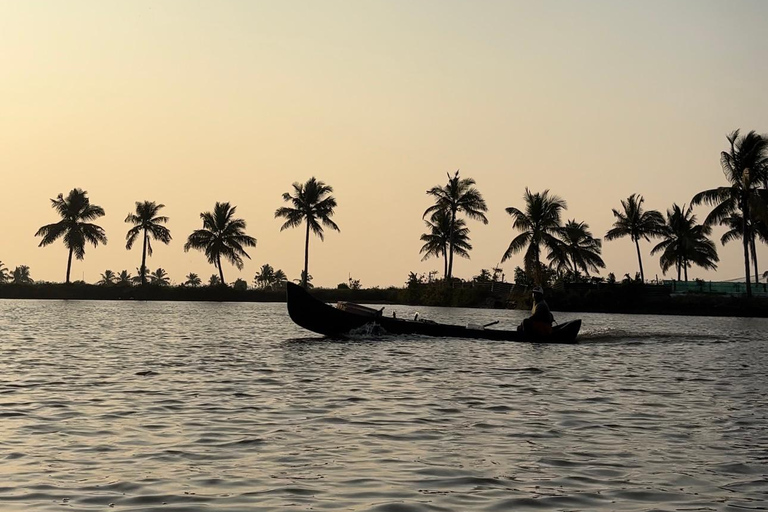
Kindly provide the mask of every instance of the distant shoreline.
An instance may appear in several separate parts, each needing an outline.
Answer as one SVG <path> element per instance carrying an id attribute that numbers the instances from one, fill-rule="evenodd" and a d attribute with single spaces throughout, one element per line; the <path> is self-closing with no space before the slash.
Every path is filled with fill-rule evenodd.
<path id="1" fill-rule="evenodd" d="M 735 317 L 749 317 L 768 318 L 768 297 L 751 298 L 701 294 L 671 295 L 658 286 L 642 285 L 625 286 L 616 284 L 576 290 L 549 290 L 547 300 L 554 311 L 568 312 Z M 78 283 L 74 284 L 42 283 L 38 284 L 0 284 L 0 299 L 76 300 L 226 302 L 255 302 L 276 303 L 285 302 L 285 290 L 238 290 L 230 287 L 140 286 L 103 286 Z M 503 304 L 486 289 L 461 288 L 451 289 L 440 287 L 421 286 L 417 288 L 328 289 L 324 288 L 313 289 L 311 293 L 318 298 L 327 302 L 346 301 L 369 304 L 452 307 L 491 308 L 505 309 Z M 508 297 L 506 305 L 515 305 L 509 309 L 528 310 L 530 306 L 528 295 L 521 294 Z"/>

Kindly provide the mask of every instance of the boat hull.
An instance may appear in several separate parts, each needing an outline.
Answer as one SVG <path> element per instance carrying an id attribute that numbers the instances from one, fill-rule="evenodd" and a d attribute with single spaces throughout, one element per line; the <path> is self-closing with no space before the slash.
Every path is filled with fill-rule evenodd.
<path id="1" fill-rule="evenodd" d="M 287 283 L 287 306 L 290 317 L 298 325 L 313 332 L 331 337 L 342 337 L 358 329 L 374 326 L 389 334 L 401 335 L 412 334 L 439 337 L 452 337 L 506 341 L 553 343 L 575 343 L 581 326 L 581 320 L 575 320 L 554 326 L 552 335 L 538 336 L 523 332 L 492 329 L 480 329 L 448 324 L 440 324 L 428 321 L 399 319 L 380 315 L 365 315 L 338 309 L 314 298 L 303 288 L 292 283 Z"/>

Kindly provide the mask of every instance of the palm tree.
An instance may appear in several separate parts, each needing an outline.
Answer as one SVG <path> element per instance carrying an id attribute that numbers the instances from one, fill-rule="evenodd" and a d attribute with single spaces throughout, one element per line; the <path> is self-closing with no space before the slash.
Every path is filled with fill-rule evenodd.
<path id="1" fill-rule="evenodd" d="M 311 283 L 312 279 L 313 281 L 313 276 L 307 274 L 303 271 L 302 270 L 301 277 L 300 279 L 293 280 L 308 289 L 312 289 L 314 287 Z"/>
<path id="2" fill-rule="evenodd" d="M 133 279 L 130 273 L 126 270 L 122 270 L 118 275 L 117 277 L 116 284 L 119 285 L 125 286 L 126 285 L 131 285 L 132 283 L 132 279 Z"/>
<path id="3" fill-rule="evenodd" d="M 284 288 L 287 281 L 287 277 L 285 273 L 280 269 L 279 269 L 275 271 L 274 275 L 274 279 L 275 287 L 280 288 Z"/>
<path id="4" fill-rule="evenodd" d="M 209 287 L 221 286 L 222 282 L 219 276 L 215 274 L 212 274 L 209 279 L 208 284 Z"/>
<path id="5" fill-rule="evenodd" d="M 468 234 L 470 229 L 466 228 L 464 219 L 457 219 L 451 231 L 450 219 L 449 215 L 444 210 L 437 210 L 433 215 L 431 220 L 425 222 L 430 231 L 421 235 L 420 240 L 425 242 L 420 250 L 420 254 L 423 253 L 422 262 L 432 256 L 437 257 L 443 257 L 444 261 L 444 276 L 447 280 L 448 274 L 448 252 L 452 242 L 454 252 L 460 256 L 469 259 L 469 252 L 472 248 Z"/>
<path id="6" fill-rule="evenodd" d="M 189 273 L 186 277 L 185 286 L 197 287 L 201 285 L 203 283 L 202 282 L 199 276 L 195 273 Z"/>
<path id="7" fill-rule="evenodd" d="M 117 278 L 116 274 L 111 270 L 105 270 L 105 272 L 101 275 L 101 279 L 96 283 L 99 285 L 110 285 L 114 284 Z"/>
<path id="8" fill-rule="evenodd" d="M 243 256 L 250 259 L 244 247 L 255 247 L 257 240 L 245 234 L 246 222 L 242 219 L 232 218 L 237 208 L 226 202 L 222 203 L 216 202 L 213 212 L 204 212 L 199 215 L 203 221 L 203 229 L 196 230 L 189 236 L 184 248 L 185 252 L 195 249 L 204 251 L 209 263 L 213 264 L 218 269 L 221 284 L 227 284 L 224 279 L 221 261 L 222 257 L 234 265 L 241 271 L 243 267 Z"/>
<path id="9" fill-rule="evenodd" d="M 259 272 L 256 273 L 254 280 L 254 284 L 259 288 L 265 290 L 270 289 L 274 282 L 275 277 L 275 273 L 273 267 L 268 264 L 264 264 L 261 268 Z"/>
<path id="10" fill-rule="evenodd" d="M 742 239 L 744 258 L 747 297 L 751 297 L 750 270 L 750 252 L 755 234 L 752 229 L 752 221 L 759 216 L 766 216 L 766 202 L 756 191 L 759 185 L 766 186 L 768 183 L 768 136 L 758 134 L 753 131 L 740 137 L 740 130 L 736 130 L 727 136 L 731 150 L 721 152 L 721 166 L 730 186 L 716 188 L 700 192 L 693 197 L 692 205 L 704 203 L 714 207 L 703 222 L 707 225 L 720 224 L 729 224 L 729 218 L 738 213 L 742 220 Z"/>
<path id="11" fill-rule="evenodd" d="M 621 201 L 623 211 L 612 209 L 613 214 L 617 219 L 610 230 L 606 233 L 605 240 L 610 241 L 627 236 L 635 243 L 639 266 L 641 282 L 645 281 L 639 244 L 640 238 L 650 242 L 650 237 L 657 237 L 663 234 L 665 222 L 661 213 L 655 210 L 645 212 L 642 207 L 644 199 L 641 195 L 631 194 L 626 201 Z"/>
<path id="12" fill-rule="evenodd" d="M 31 284 L 35 281 L 31 278 L 29 266 L 25 265 L 20 265 L 15 268 L 12 273 L 11 279 L 13 284 Z"/>
<path id="13" fill-rule="evenodd" d="M 561 212 L 567 208 L 565 200 L 555 195 L 549 196 L 549 189 L 541 193 L 531 193 L 527 187 L 524 196 L 525 207 L 524 211 L 514 207 L 509 207 L 504 210 L 513 218 L 513 228 L 522 232 L 513 239 L 503 256 L 501 262 L 505 261 L 513 255 L 525 249 L 524 262 L 525 271 L 528 275 L 533 277 L 537 284 L 542 284 L 541 255 L 542 246 L 552 252 L 561 246 L 557 237 L 561 229 Z"/>
<path id="14" fill-rule="evenodd" d="M 286 220 L 279 230 L 296 227 L 306 221 L 305 252 L 303 276 L 308 276 L 309 236 L 311 231 L 317 235 L 322 242 L 324 240 L 323 225 L 340 232 L 339 227 L 331 219 L 337 204 L 336 199 L 330 195 L 333 191 L 332 187 L 327 185 L 323 181 L 319 181 L 312 177 L 304 185 L 297 182 L 292 184 L 295 195 L 285 192 L 282 197 L 285 202 L 290 202 L 293 207 L 280 207 L 275 212 L 275 218 L 284 217 Z M 307 287 L 307 280 L 302 280 L 302 286 Z"/>
<path id="15" fill-rule="evenodd" d="M 711 232 L 711 226 L 696 224 L 696 217 L 692 212 L 692 205 L 687 208 L 673 204 L 672 209 L 667 210 L 667 221 L 662 236 L 663 240 L 652 249 L 651 255 L 661 252 L 660 263 L 663 274 L 674 265 L 677 272 L 677 278 L 679 282 L 682 270 L 686 283 L 688 280 L 688 269 L 694 264 L 708 270 L 715 270 L 717 267 L 716 263 L 719 259 L 713 242 L 707 237 Z"/>
<path id="16" fill-rule="evenodd" d="M 43 226 L 36 232 L 35 236 L 41 236 L 42 240 L 38 246 L 43 247 L 51 244 L 59 238 L 63 236 L 64 244 L 69 250 L 66 275 L 66 283 L 69 284 L 72 258 L 73 253 L 78 260 L 84 259 L 86 242 L 90 242 L 95 248 L 99 243 L 106 244 L 108 240 L 102 227 L 88 222 L 106 214 L 102 207 L 91 205 L 86 191 L 76 188 L 71 190 L 66 198 L 60 193 L 56 199 L 51 199 L 52 206 L 63 219 L 57 223 Z"/>
<path id="17" fill-rule="evenodd" d="M 479 220 L 486 224 L 489 222 L 484 214 L 487 210 L 486 204 L 480 193 L 474 186 L 476 182 L 471 178 L 460 179 L 458 169 L 454 176 L 448 175 L 448 183 L 444 186 L 434 186 L 425 193 L 435 198 L 435 204 L 426 209 L 422 217 L 423 218 L 430 214 L 434 221 L 436 212 L 444 211 L 449 220 L 449 233 L 452 233 L 458 229 L 457 223 L 457 215 L 463 211 L 470 219 Z M 449 236 L 448 249 L 448 266 L 446 276 L 448 280 L 452 277 L 453 259 L 455 248 L 453 236 Z"/>
<path id="18" fill-rule="evenodd" d="M 755 282 L 759 282 L 759 275 L 756 242 L 758 239 L 764 243 L 768 243 L 768 224 L 761 219 L 757 219 L 748 221 L 749 227 L 748 231 L 753 235 L 749 243 L 752 263 L 754 268 Z M 729 228 L 722 236 L 720 241 L 722 245 L 738 239 L 743 240 L 744 224 L 742 215 L 738 213 L 734 213 L 724 220 L 723 224 Z M 765 190 L 760 190 L 757 192 L 765 192 Z"/>
<path id="19" fill-rule="evenodd" d="M 1 260 L 0 263 L 0 284 L 8 282 L 11 278 L 9 271 L 5 266 Z"/>
<path id="20" fill-rule="evenodd" d="M 601 257 L 602 241 L 598 238 L 594 238 L 587 223 L 574 220 L 570 220 L 556 232 L 562 243 L 550 250 L 548 257 L 558 271 L 570 270 L 575 274 L 582 270 L 588 277 L 591 270 L 597 274 L 601 268 L 605 268 L 605 264 Z"/>
<path id="21" fill-rule="evenodd" d="M 160 241 L 165 244 L 169 244 L 172 239 L 170 232 L 166 227 L 161 225 L 168 221 L 168 217 L 162 216 L 158 216 L 158 213 L 165 205 L 149 201 L 135 202 L 135 213 L 129 213 L 125 220 L 126 223 L 130 223 L 135 226 L 126 233 L 126 249 L 130 250 L 141 233 L 142 235 L 143 246 L 142 251 L 142 261 L 140 269 L 141 285 L 146 284 L 146 257 L 153 255 L 153 250 L 150 242 L 150 238 Z"/>
<path id="22" fill-rule="evenodd" d="M 170 284 L 170 279 L 166 271 L 162 268 L 158 268 L 156 271 L 150 274 L 150 280 L 153 285 L 162 286 L 166 286 Z"/>

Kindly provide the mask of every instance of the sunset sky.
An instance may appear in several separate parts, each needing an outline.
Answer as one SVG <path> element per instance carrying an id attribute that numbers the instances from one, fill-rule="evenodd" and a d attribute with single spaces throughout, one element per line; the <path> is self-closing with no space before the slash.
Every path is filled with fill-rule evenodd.
<path id="1" fill-rule="evenodd" d="M 549 190 L 568 201 L 566 217 L 588 222 L 595 236 L 603 236 L 613 223 L 612 209 L 633 192 L 645 195 L 647 208 L 664 211 L 674 203 L 688 203 L 695 192 L 726 184 L 718 159 L 732 129 L 768 131 L 767 1 L 512 1 L 393 0 L 253 1 L 4 1 L 0 2 L 0 175 L 2 179 L 0 259 L 8 268 L 28 264 L 35 280 L 64 281 L 67 253 L 62 242 L 38 249 L 37 228 L 58 221 L 49 199 L 80 186 L 107 214 L 97 222 L 107 230 L 108 245 L 87 248 L 85 260 L 73 263 L 72 278 L 95 282 L 106 269 L 136 271 L 141 259 L 140 246 L 125 250 L 126 216 L 140 199 L 165 203 L 173 240 L 168 247 L 158 243 L 148 269 L 165 268 L 176 283 L 193 271 L 206 280 L 215 271 L 199 251 L 183 252 L 187 235 L 201 226 L 199 212 L 212 210 L 216 201 L 231 201 L 258 242 L 242 272 L 225 265 L 226 281 L 241 277 L 251 283 L 261 264 L 269 263 L 295 280 L 303 266 L 303 228 L 282 232 L 274 212 L 293 183 L 315 176 L 333 187 L 341 233 L 326 232 L 326 241 L 310 240 L 310 272 L 317 286 L 334 286 L 352 276 L 367 286 L 403 285 L 410 271 L 442 270 L 441 260 L 421 261 L 422 212 L 431 204 L 425 191 L 456 171 L 474 178 L 489 207 L 487 226 L 471 220 L 472 260 L 457 259 L 454 274 L 465 279 L 497 264 L 515 234 L 504 207 L 521 206 L 524 189 Z M 723 281 L 744 275 L 740 243 L 721 246 L 715 230 L 721 267 L 715 274 L 694 268 L 689 276 Z M 628 238 L 603 244 L 607 271 L 620 276 L 638 271 L 634 246 Z M 657 256 L 650 257 L 651 243 L 642 243 L 646 278 L 661 277 Z M 509 281 L 522 253 L 503 265 Z M 768 249 L 759 250 L 761 270 L 768 269 Z M 709 207 L 699 207 L 695 212 L 702 221 Z"/>

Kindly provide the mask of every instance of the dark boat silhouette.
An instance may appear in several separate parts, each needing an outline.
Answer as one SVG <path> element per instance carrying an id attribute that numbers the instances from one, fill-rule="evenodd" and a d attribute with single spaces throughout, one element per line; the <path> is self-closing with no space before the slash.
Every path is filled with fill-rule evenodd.
<path id="1" fill-rule="evenodd" d="M 292 283 L 287 283 L 287 306 L 290 317 L 298 325 L 310 331 L 330 337 L 342 337 L 358 330 L 372 330 L 397 335 L 413 334 L 438 337 L 451 337 L 523 342 L 558 343 L 575 343 L 581 324 L 580 319 L 556 325 L 550 335 L 540 336 L 515 330 L 488 329 L 483 326 L 463 326 L 438 323 L 426 320 L 413 320 L 394 318 L 382 315 L 382 311 L 351 303 L 340 303 L 336 308 L 313 297 L 302 287 Z"/>

